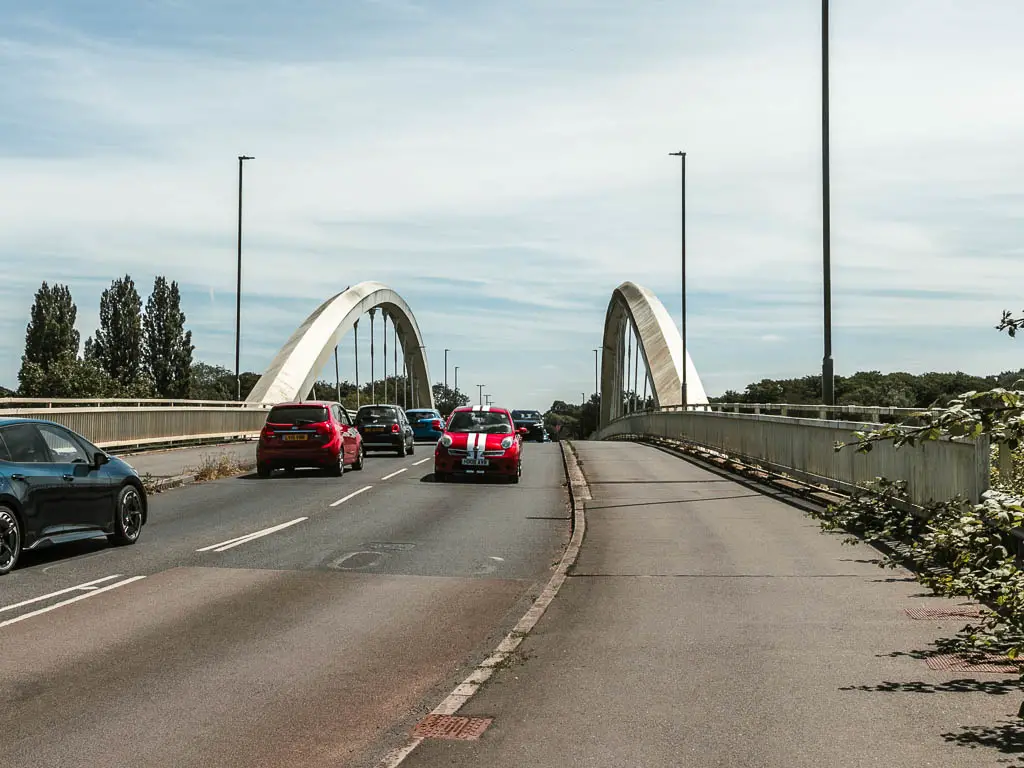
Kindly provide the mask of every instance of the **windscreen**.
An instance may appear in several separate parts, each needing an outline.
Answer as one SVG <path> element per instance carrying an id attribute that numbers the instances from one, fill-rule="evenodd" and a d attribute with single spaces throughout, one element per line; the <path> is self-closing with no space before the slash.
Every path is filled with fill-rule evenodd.
<path id="1" fill-rule="evenodd" d="M 514 431 L 506 413 L 482 411 L 477 412 L 469 411 L 460 411 L 453 414 L 448 428 L 449 432 L 483 433 L 496 434 L 508 434 Z"/>
<path id="2" fill-rule="evenodd" d="M 282 406 L 272 408 L 266 422 L 273 424 L 302 425 L 325 422 L 329 419 L 326 406 Z"/>
<path id="3" fill-rule="evenodd" d="M 357 413 L 356 420 L 358 424 L 366 423 L 397 420 L 397 415 L 394 408 L 382 406 L 361 407 Z"/>
<path id="4" fill-rule="evenodd" d="M 537 411 L 517 410 L 512 412 L 513 419 L 517 421 L 526 420 L 534 420 L 538 421 L 542 420 L 542 415 Z"/>

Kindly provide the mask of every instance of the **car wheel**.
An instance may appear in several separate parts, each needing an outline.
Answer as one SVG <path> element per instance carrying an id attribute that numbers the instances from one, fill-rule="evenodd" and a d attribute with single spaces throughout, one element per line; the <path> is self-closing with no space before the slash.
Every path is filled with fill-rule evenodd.
<path id="1" fill-rule="evenodd" d="M 326 469 L 330 476 L 339 477 L 344 474 L 344 450 L 340 450 L 336 461 L 332 462 Z"/>
<path id="2" fill-rule="evenodd" d="M 140 536 L 143 522 L 143 504 L 142 497 L 138 489 L 133 485 L 128 484 L 122 487 L 117 498 L 114 525 L 114 532 L 109 537 L 112 542 L 119 545 L 127 545 L 134 544 Z"/>
<path id="3" fill-rule="evenodd" d="M 358 451 L 356 460 L 351 467 L 355 470 L 362 470 L 364 466 L 365 451 L 362 445 L 360 445 Z"/>
<path id="4" fill-rule="evenodd" d="M 415 441 L 412 441 L 409 446 L 408 449 L 408 455 L 414 455 L 415 447 Z"/>
<path id="5" fill-rule="evenodd" d="M 257 476 L 262 479 L 266 479 L 270 477 L 272 472 L 272 468 L 269 464 L 259 463 L 256 468 Z"/>
<path id="6" fill-rule="evenodd" d="M 397 454 L 399 457 L 403 457 L 406 455 L 407 449 L 405 442 L 403 440 L 397 450 Z"/>
<path id="7" fill-rule="evenodd" d="M 0 575 L 8 574 L 16 565 L 20 555 L 22 538 L 20 522 L 14 510 L 5 505 L 0 505 Z"/>

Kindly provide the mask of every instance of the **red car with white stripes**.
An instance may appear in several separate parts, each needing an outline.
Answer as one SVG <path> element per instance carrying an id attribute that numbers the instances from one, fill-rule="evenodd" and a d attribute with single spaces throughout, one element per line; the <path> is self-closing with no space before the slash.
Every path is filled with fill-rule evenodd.
<path id="1" fill-rule="evenodd" d="M 458 475 L 492 475 L 504 477 L 511 483 L 518 483 L 522 470 L 522 435 L 527 429 L 516 429 L 511 414 L 507 409 L 489 406 L 463 406 L 455 409 L 450 415 L 443 434 L 435 449 L 434 472 L 435 481 L 444 482 Z"/>

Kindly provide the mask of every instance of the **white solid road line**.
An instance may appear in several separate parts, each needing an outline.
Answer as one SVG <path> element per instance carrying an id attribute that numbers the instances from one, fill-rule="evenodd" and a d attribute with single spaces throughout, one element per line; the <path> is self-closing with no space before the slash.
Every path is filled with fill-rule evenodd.
<path id="1" fill-rule="evenodd" d="M 382 481 L 387 480 L 407 471 L 408 468 L 402 468 L 381 478 Z"/>
<path id="2" fill-rule="evenodd" d="M 291 521 L 264 529 L 196 550 L 198 552 L 203 552 L 212 550 L 216 552 L 222 552 L 255 539 L 263 537 L 284 529 L 291 526 L 308 519 L 308 517 L 301 517 Z"/>
<path id="3" fill-rule="evenodd" d="M 344 497 L 333 502 L 328 506 L 334 507 L 339 505 L 370 489 L 374 486 L 368 485 Z"/>
<path id="4" fill-rule="evenodd" d="M 412 464 L 412 466 L 418 466 L 422 464 L 431 460 L 431 457 L 428 457 L 421 460 L 417 461 Z"/>
<path id="5" fill-rule="evenodd" d="M 36 616 L 49 612 L 61 607 L 86 599 L 93 597 L 104 592 L 118 588 L 139 580 L 146 578 L 146 576 L 135 576 L 85 593 L 40 609 L 0 622 L 0 628 L 2 628 L 27 619 Z"/>
<path id="6" fill-rule="evenodd" d="M 75 586 L 70 587 L 17 603 L 8 606 L 0 607 L 0 613 L 19 608 L 34 603 L 39 602 L 77 590 L 93 590 L 97 588 L 93 585 L 119 578 L 122 574 L 116 574 L 108 576 Z"/>

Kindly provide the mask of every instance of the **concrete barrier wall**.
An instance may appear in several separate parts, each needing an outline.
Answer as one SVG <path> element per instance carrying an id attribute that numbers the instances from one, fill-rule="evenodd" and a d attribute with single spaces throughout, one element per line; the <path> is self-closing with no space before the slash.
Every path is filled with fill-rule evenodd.
<path id="1" fill-rule="evenodd" d="M 890 443 L 878 443 L 868 454 L 859 454 L 851 447 L 835 452 L 835 442 L 852 442 L 853 432 L 869 429 L 871 424 L 765 415 L 697 411 L 685 412 L 641 412 L 613 421 L 595 434 L 597 439 L 631 435 L 652 435 L 687 440 L 811 482 L 822 483 L 849 493 L 857 484 L 882 476 L 892 480 L 906 480 L 911 503 L 919 507 L 931 501 L 943 501 L 960 494 L 976 503 L 988 488 L 990 457 L 988 436 L 972 441 L 938 440 L 897 449 Z"/>
<path id="2" fill-rule="evenodd" d="M 258 433 L 265 423 L 269 407 L 214 406 L 210 407 L 182 406 L 143 406 L 132 407 L 105 407 L 6 408 L 0 411 L 0 417 L 21 417 L 47 420 L 66 426 L 103 448 L 240 437 Z"/>

